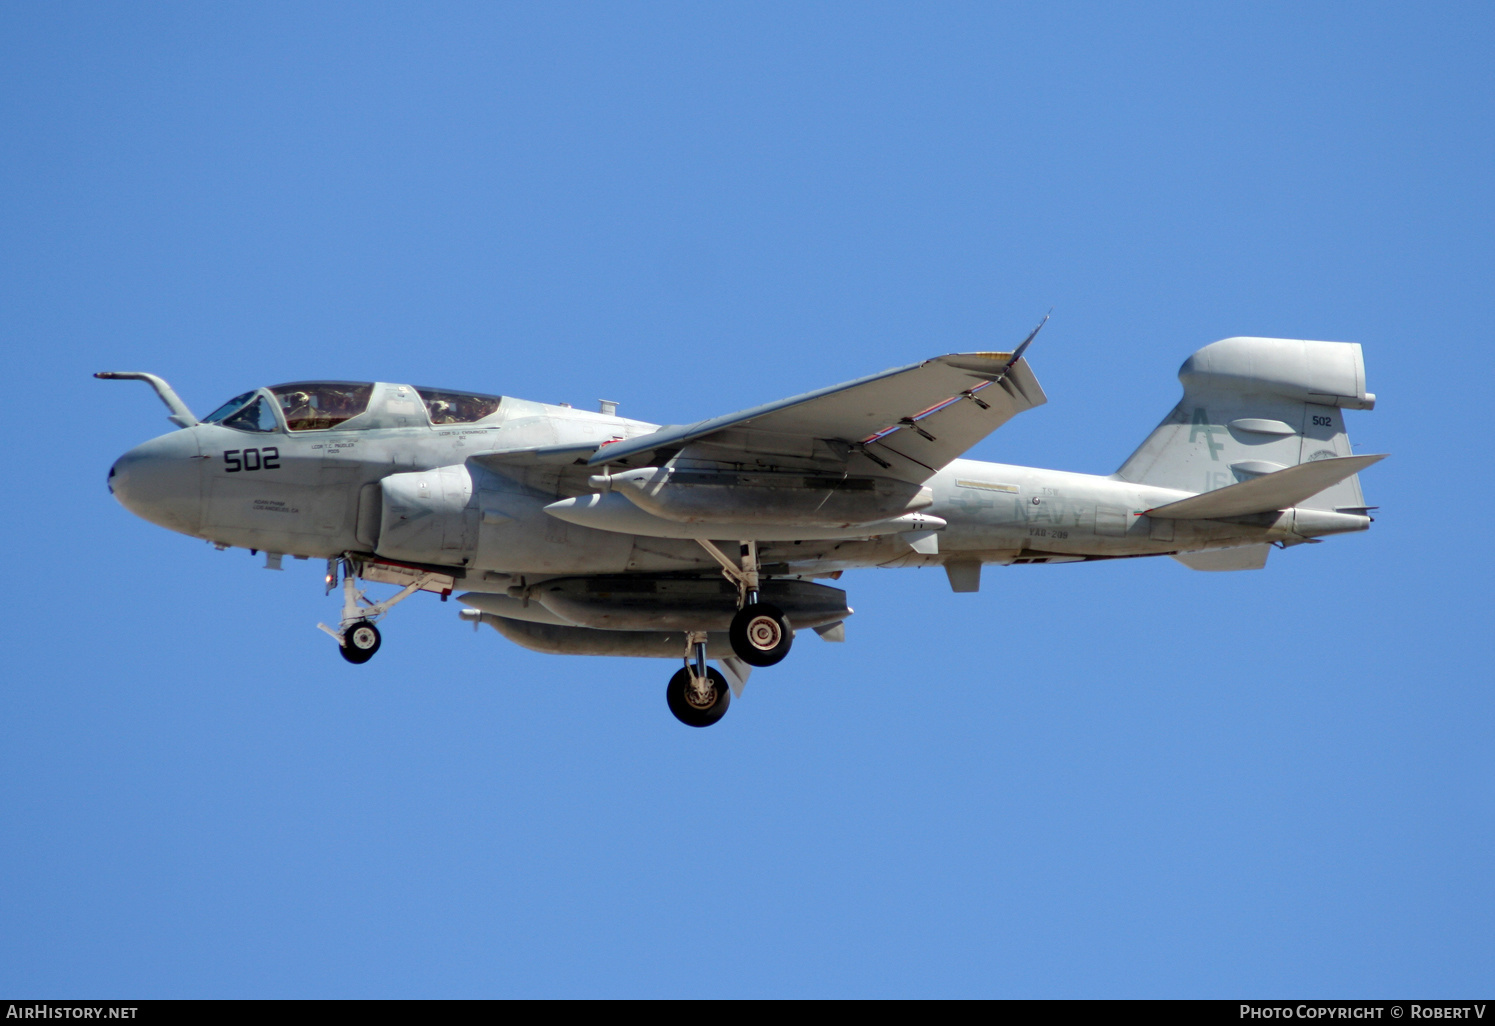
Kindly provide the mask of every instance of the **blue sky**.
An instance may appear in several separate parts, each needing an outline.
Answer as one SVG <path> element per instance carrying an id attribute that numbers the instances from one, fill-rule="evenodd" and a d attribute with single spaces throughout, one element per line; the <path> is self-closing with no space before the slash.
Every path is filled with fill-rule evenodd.
<path id="1" fill-rule="evenodd" d="M 13 385 L 3 412 L 11 500 L 0 745 L 0 991 L 39 996 L 1469 996 L 1491 989 L 1495 815 L 1485 391 L 1492 367 L 1492 13 L 1486 4 L 1164 4 L 55 4 L 0 9 L 0 338 Z M 145 388 L 90 380 L 102 368 L 163 373 L 199 414 L 256 384 L 320 377 L 409 381 L 586 405 L 607 397 L 641 419 L 685 423 L 936 354 L 1011 345 L 1055 308 L 1029 358 L 1051 400 L 981 443 L 976 458 L 1110 473 L 1178 398 L 1177 365 L 1208 341 L 1243 333 L 1362 342 L 1378 410 L 1348 418 L 1357 451 L 1394 454 L 1362 477 L 1380 518 L 1369 534 L 1276 553 L 1261 573 L 1197 574 L 1168 559 L 988 570 L 980 595 L 952 595 L 939 571 L 860 571 L 843 579 L 856 613 L 843 646 L 806 638 L 710 731 L 683 729 L 665 710 L 663 662 L 541 657 L 457 621 L 455 606 L 424 597 L 397 610 L 376 661 L 348 667 L 313 625 L 336 612 L 311 564 L 280 573 L 133 519 L 104 490 L 113 458 L 170 426 Z"/>

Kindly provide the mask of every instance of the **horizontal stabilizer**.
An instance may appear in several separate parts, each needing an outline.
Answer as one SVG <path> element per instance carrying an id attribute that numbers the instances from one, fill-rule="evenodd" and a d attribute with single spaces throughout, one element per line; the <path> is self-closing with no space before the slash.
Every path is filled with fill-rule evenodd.
<path id="1" fill-rule="evenodd" d="M 1300 464 L 1250 480 L 1201 494 L 1146 511 L 1149 517 L 1167 519 L 1214 519 L 1248 515 L 1290 508 L 1385 458 L 1385 454 L 1327 458 Z"/>

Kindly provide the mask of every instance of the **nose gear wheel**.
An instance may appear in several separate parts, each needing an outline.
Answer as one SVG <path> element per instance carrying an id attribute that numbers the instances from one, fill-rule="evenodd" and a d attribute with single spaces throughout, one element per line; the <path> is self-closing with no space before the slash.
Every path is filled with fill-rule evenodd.
<path id="1" fill-rule="evenodd" d="M 364 620 L 351 625 L 344 633 L 343 639 L 339 647 L 342 655 L 349 663 L 360 664 L 366 662 L 377 652 L 382 642 L 380 632 L 371 622 Z"/>

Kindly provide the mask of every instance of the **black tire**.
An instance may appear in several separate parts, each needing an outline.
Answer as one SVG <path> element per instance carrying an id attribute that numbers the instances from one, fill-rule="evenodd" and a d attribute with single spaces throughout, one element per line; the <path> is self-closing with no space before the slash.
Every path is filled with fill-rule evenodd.
<path id="1" fill-rule="evenodd" d="M 737 656 L 750 665 L 757 667 L 765 667 L 775 665 L 786 657 L 792 645 L 793 636 L 788 619 L 778 607 L 767 603 L 756 603 L 744 607 L 734 616 L 729 629 L 730 644 Z"/>
<path id="2" fill-rule="evenodd" d="M 708 667 L 707 675 L 714 689 L 713 702 L 704 707 L 697 704 L 691 684 L 693 671 L 684 667 L 675 673 L 667 687 L 667 702 L 672 713 L 680 722 L 693 727 L 705 727 L 714 724 L 724 716 L 730 703 L 730 690 L 724 677 L 717 669 Z"/>
<path id="3" fill-rule="evenodd" d="M 382 643 L 382 638 L 377 628 L 370 621 L 364 620 L 351 625 L 344 633 L 344 639 L 340 646 L 340 651 L 344 659 L 353 664 L 361 664 L 367 662 L 379 649 Z"/>

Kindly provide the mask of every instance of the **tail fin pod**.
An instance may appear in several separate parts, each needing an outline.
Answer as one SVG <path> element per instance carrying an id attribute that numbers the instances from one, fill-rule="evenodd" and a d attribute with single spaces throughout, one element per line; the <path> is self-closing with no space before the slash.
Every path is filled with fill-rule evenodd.
<path id="1" fill-rule="evenodd" d="M 1353 455 L 1341 415 L 1344 409 L 1373 409 L 1376 396 L 1366 392 L 1363 356 L 1358 343 L 1240 337 L 1218 341 L 1195 352 L 1178 371 L 1185 390 L 1182 400 L 1116 473 L 1123 480 L 1194 492 L 1211 491 L 1310 461 Z M 1357 476 L 1352 475 L 1299 505 L 1322 509 L 1364 507 Z"/>

